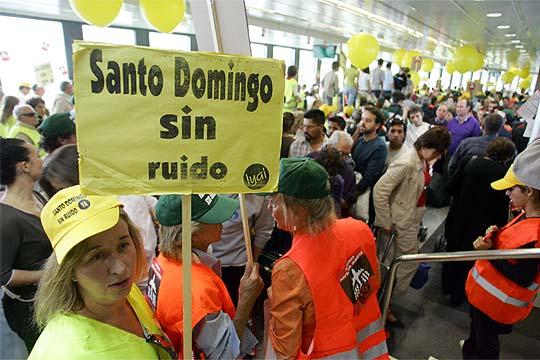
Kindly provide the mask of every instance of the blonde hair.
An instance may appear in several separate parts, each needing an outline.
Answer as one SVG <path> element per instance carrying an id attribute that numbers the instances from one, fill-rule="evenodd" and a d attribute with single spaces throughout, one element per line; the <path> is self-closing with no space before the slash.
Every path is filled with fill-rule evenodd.
<path id="1" fill-rule="evenodd" d="M 40 330 L 43 330 L 49 321 L 55 316 L 60 313 L 70 314 L 82 309 L 84 304 L 77 287 L 77 283 L 73 281 L 75 274 L 75 269 L 87 252 L 89 245 L 87 241 L 82 241 L 68 252 L 61 264 L 58 264 L 56 257 L 53 252 L 45 265 L 43 275 L 38 287 L 36 297 L 34 319 L 36 324 Z M 136 251 L 135 282 L 146 275 L 146 259 L 141 236 L 138 229 L 131 221 L 124 211 L 120 209 L 120 218 L 126 222 L 130 236 L 133 241 Z"/>
<path id="2" fill-rule="evenodd" d="M 314 235 L 322 232 L 334 224 L 336 218 L 333 199 L 330 195 L 317 199 L 306 199 L 298 198 L 280 193 L 276 195 L 283 200 L 284 208 L 284 215 L 287 227 L 293 231 L 299 226 L 309 234 Z M 305 217 L 301 218 L 297 217 L 301 210 L 305 213 Z M 298 220 L 305 223 L 301 224 L 300 225 Z"/>
<path id="3" fill-rule="evenodd" d="M 159 230 L 159 236 L 160 242 L 159 249 L 161 253 L 164 256 L 169 259 L 180 262 L 182 259 L 182 224 L 177 225 L 169 226 L 160 225 Z M 192 220 L 191 225 L 191 231 L 192 235 L 198 232 L 201 228 L 201 223 Z"/>

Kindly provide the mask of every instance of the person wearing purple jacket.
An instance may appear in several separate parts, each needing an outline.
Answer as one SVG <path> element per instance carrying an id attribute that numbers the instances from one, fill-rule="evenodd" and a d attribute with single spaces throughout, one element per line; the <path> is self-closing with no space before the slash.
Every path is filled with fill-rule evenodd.
<path id="1" fill-rule="evenodd" d="M 457 116 L 452 119 L 448 122 L 447 128 L 451 135 L 451 144 L 449 148 L 449 153 L 450 157 L 454 153 L 461 142 L 464 138 L 480 136 L 482 131 L 478 122 L 471 112 L 471 101 L 464 99 L 459 99 L 456 105 L 456 110 Z"/>

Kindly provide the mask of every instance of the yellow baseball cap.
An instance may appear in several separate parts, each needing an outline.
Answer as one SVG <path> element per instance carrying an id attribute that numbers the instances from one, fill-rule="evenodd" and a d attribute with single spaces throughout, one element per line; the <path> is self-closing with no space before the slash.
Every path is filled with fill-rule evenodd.
<path id="1" fill-rule="evenodd" d="M 491 187 L 496 190 L 505 190 L 517 185 L 524 186 L 525 186 L 515 175 L 513 171 L 513 164 L 508 170 L 503 178 L 494 182 L 491 183 Z"/>
<path id="2" fill-rule="evenodd" d="M 44 229 L 52 245 L 59 265 L 70 250 L 83 241 L 88 238 L 111 228 L 119 221 L 119 208 L 121 204 L 116 196 L 89 196 L 81 194 L 81 186 L 77 185 L 62 190 L 55 194 L 44 207 L 41 213 L 41 221 Z"/>

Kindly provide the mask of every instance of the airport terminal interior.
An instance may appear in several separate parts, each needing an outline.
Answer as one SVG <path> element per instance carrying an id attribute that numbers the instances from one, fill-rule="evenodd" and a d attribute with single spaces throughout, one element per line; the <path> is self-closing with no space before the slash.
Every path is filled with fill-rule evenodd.
<path id="1" fill-rule="evenodd" d="M 540 359 L 540 347 L 540 161 L 540 0 L 0 0 L 0 244 L 1 270 L 0 359 L 138 359 L 201 358 L 286 359 L 292 358 L 383 359 Z"/>

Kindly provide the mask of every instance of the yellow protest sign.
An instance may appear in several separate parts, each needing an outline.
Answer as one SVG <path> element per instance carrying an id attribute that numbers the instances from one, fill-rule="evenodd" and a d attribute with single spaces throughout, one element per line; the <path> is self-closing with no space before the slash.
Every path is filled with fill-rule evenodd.
<path id="1" fill-rule="evenodd" d="M 128 46 L 121 46 L 78 42 L 74 56 L 75 101 L 81 187 L 87 194 L 239 193 L 272 191 L 277 188 L 284 87 L 283 62 L 270 59 L 259 59 L 243 56 L 198 52 L 183 52 Z"/>

